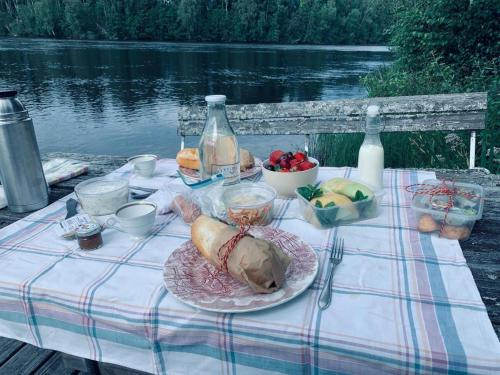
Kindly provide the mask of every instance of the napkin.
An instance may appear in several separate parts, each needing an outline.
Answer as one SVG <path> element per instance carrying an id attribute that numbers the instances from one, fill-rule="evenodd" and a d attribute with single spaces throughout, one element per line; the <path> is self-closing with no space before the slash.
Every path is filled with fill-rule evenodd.
<path id="1" fill-rule="evenodd" d="M 80 161 L 63 158 L 54 158 L 42 163 L 46 181 L 48 185 L 53 185 L 62 181 L 64 181 L 87 172 L 90 164 Z M 0 209 L 7 206 L 7 202 L 3 186 L 0 185 Z"/>
<path id="2" fill-rule="evenodd" d="M 170 193 L 166 188 L 161 188 L 156 192 L 152 194 L 147 198 L 145 200 L 152 203 L 156 204 L 157 208 L 157 214 L 161 215 L 166 214 L 172 211 L 172 205 L 173 197 Z"/>

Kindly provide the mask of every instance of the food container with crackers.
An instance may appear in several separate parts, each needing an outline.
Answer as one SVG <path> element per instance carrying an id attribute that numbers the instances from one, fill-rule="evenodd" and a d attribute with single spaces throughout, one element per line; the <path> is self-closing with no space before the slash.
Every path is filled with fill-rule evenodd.
<path id="1" fill-rule="evenodd" d="M 269 224 L 273 218 L 274 201 L 277 194 L 273 188 L 264 184 L 258 183 L 242 183 L 238 185 L 226 188 L 222 194 L 222 199 L 225 209 L 225 218 L 227 222 L 236 225 L 260 225 L 264 226 Z"/>
<path id="2" fill-rule="evenodd" d="M 411 206 L 416 216 L 416 225 L 418 230 L 423 233 L 437 233 L 441 236 L 449 239 L 464 240 L 468 239 L 476 221 L 482 217 L 484 201 L 484 190 L 480 185 L 431 179 L 425 181 L 421 184 L 408 186 L 407 190 L 414 193 Z"/>

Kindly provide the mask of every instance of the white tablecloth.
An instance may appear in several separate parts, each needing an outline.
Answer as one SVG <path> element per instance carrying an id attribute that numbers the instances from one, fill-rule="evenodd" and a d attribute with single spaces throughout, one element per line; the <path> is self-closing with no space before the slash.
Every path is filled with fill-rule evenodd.
<path id="1" fill-rule="evenodd" d="M 320 261 L 320 271 L 316 280 L 301 296 L 281 306 L 260 312 L 240 314 L 209 313 L 186 306 L 167 292 L 162 279 L 163 266 L 170 253 L 189 238 L 189 227 L 172 214 L 158 216 L 153 235 L 135 242 L 120 232 L 109 230 L 103 233 L 105 245 L 96 251 L 84 252 L 77 249 L 77 243 L 54 237 L 54 225 L 65 216 L 65 198 L 5 228 L 0 231 L 0 335 L 94 360 L 114 363 L 144 371 L 170 374 L 203 373 L 237 374 L 278 373 L 424 373 L 434 372 L 491 374 L 500 371 L 500 346 L 458 242 L 420 233 L 414 230 L 415 220 L 409 206 L 411 196 L 402 187 L 436 176 L 427 172 L 385 170 L 384 181 L 387 190 L 380 217 L 328 230 L 318 230 L 303 221 L 286 214 L 290 201 L 284 202 L 278 216 L 271 225 L 299 235 L 317 251 Z M 345 239 L 344 259 L 334 276 L 332 306 L 323 312 L 317 308 L 317 300 L 325 279 L 327 250 L 337 235 Z M 159 175 L 148 182 L 149 187 L 162 185 L 171 180 L 169 176 L 177 167 L 172 159 L 159 162 Z M 350 168 L 320 168 L 320 180 L 336 176 L 356 177 L 356 171 Z M 134 178 L 128 165 L 111 175 Z"/>

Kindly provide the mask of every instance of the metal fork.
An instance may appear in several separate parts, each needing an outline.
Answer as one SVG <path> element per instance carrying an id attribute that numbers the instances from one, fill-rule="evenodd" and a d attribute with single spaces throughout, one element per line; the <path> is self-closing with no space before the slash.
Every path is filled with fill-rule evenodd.
<path id="1" fill-rule="evenodd" d="M 326 280 L 325 284 L 321 292 L 318 302 L 318 306 L 323 310 L 329 307 L 331 302 L 332 294 L 332 287 L 333 275 L 335 267 L 342 261 L 343 256 L 344 244 L 344 240 L 337 237 L 334 243 L 330 252 L 328 268 Z"/>

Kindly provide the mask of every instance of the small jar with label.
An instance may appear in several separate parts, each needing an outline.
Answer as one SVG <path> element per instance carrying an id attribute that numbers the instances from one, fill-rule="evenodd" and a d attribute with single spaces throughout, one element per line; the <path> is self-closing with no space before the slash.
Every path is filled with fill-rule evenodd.
<path id="1" fill-rule="evenodd" d="M 80 249 L 85 250 L 94 250 L 100 248 L 103 244 L 101 232 L 101 226 L 96 223 L 86 223 L 76 228 L 75 232 L 78 242 Z"/>

